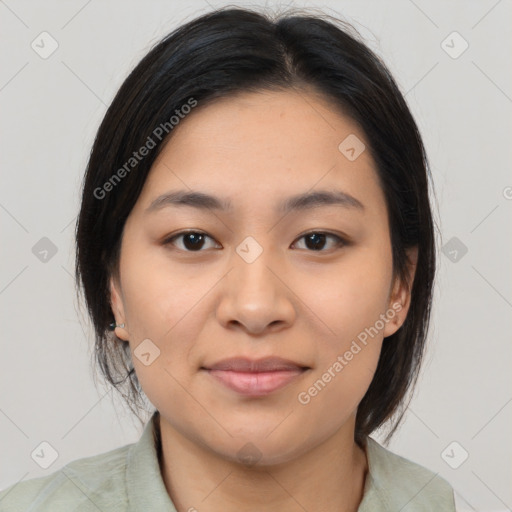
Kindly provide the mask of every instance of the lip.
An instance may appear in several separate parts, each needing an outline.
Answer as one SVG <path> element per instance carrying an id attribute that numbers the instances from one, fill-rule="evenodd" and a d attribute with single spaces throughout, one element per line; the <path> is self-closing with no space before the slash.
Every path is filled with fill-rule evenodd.
<path id="1" fill-rule="evenodd" d="M 211 376 L 228 388 L 242 395 L 254 397 L 267 395 L 283 388 L 304 373 L 309 368 L 288 360 L 276 357 L 269 357 L 257 360 L 239 357 L 222 360 L 209 367 L 203 367 Z"/>
<path id="2" fill-rule="evenodd" d="M 298 369 L 294 370 L 283 370 L 267 372 L 240 372 L 228 370 L 207 370 L 208 373 L 222 384 L 242 395 L 254 397 L 267 395 L 284 387 L 304 373 L 307 369 Z"/>
<path id="3" fill-rule="evenodd" d="M 267 357 L 259 359 L 253 359 L 245 357 L 235 357 L 225 359 L 204 368 L 208 370 L 221 370 L 239 372 L 265 372 L 301 370 L 307 367 L 296 362 L 278 357 Z"/>

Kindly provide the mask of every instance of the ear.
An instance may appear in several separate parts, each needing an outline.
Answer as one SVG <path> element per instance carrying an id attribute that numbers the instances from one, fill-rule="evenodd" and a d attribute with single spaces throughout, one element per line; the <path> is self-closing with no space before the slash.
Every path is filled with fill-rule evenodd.
<path id="1" fill-rule="evenodd" d="M 125 341 L 129 341 L 128 333 L 125 316 L 122 295 L 120 292 L 120 285 L 116 283 L 116 282 L 113 276 L 111 276 L 109 281 L 110 285 L 110 300 L 111 308 L 114 314 L 115 319 L 115 323 L 119 325 L 125 324 L 125 328 L 119 327 L 115 327 L 115 333 L 117 337 Z"/>
<path id="2" fill-rule="evenodd" d="M 384 331 L 384 338 L 393 334 L 404 324 L 411 302 L 411 291 L 417 267 L 418 247 L 416 246 L 407 250 L 408 265 L 408 283 L 402 281 L 396 275 L 390 295 L 388 306 L 388 313 L 386 314 L 390 319 L 386 324 Z M 393 319 L 390 317 L 394 313 Z"/>

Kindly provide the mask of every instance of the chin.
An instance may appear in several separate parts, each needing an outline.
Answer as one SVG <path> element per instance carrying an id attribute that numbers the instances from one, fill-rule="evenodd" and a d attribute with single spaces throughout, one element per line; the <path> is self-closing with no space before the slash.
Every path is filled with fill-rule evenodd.
<path id="1" fill-rule="evenodd" d="M 298 447 L 302 450 L 305 446 L 299 441 L 295 441 L 289 436 L 279 436 L 276 434 L 269 437 L 268 431 L 249 434 L 245 432 L 225 440 L 225 443 L 214 443 L 215 451 L 223 458 L 246 467 L 255 469 L 269 467 L 288 462 L 298 456 Z"/>

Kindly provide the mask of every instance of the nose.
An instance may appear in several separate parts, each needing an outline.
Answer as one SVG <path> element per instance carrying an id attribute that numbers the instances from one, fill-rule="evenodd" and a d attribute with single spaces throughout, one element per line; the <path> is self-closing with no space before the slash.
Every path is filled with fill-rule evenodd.
<path id="1" fill-rule="evenodd" d="M 292 325 L 296 316 L 296 310 L 293 292 L 290 287 L 280 276 L 280 266 L 276 255 L 270 250 L 264 250 L 252 262 L 250 258 L 246 259 L 238 253 L 233 254 L 232 268 L 223 281 L 220 290 L 222 295 L 217 310 L 217 319 L 227 328 L 237 328 L 246 330 L 249 334 L 258 335 L 278 331 Z"/>

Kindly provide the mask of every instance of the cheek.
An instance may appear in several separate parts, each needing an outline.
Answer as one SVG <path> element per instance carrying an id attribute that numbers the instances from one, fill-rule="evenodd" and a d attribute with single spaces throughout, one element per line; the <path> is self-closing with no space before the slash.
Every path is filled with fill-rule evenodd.
<path id="1" fill-rule="evenodd" d="M 123 287 L 126 291 L 125 296 L 129 298 L 126 307 L 126 314 L 129 321 L 130 329 L 141 335 L 148 337 L 153 336 L 163 342 L 171 338 L 174 331 L 179 328 L 182 321 L 194 309 L 206 292 L 215 283 L 215 278 L 211 274 L 199 277 L 197 272 L 193 268 L 175 264 L 166 255 L 164 248 L 158 249 L 152 248 L 146 252 L 139 250 L 127 251 L 123 269 Z"/>
<path id="2" fill-rule="evenodd" d="M 141 386 L 154 405 L 167 394 L 179 392 L 180 387 L 178 382 L 186 382 L 188 377 L 190 353 L 193 348 L 193 341 L 199 338 L 204 313 L 205 293 L 215 282 L 215 276 L 204 276 L 204 279 L 194 278 L 182 270 L 172 269 L 168 259 L 157 253 L 151 260 L 143 254 L 126 251 L 121 271 L 123 276 L 123 289 L 125 293 L 125 312 L 130 334 L 130 345 L 134 367 Z M 149 353 L 149 357 L 137 357 Z"/>
<path id="3" fill-rule="evenodd" d="M 386 259 L 364 258 L 360 254 L 349 263 L 347 258 L 337 272 L 332 272 L 329 279 L 323 279 L 320 286 L 316 288 L 311 284 L 307 303 L 318 317 L 316 323 L 321 331 L 316 337 L 317 351 L 317 366 L 307 386 L 313 386 L 310 397 L 315 406 L 328 413 L 329 408 L 335 407 L 341 417 L 357 406 L 371 383 L 378 363 L 383 339 L 383 331 L 384 325 L 381 315 L 386 312 L 389 287 L 391 276 L 391 267 L 386 265 Z M 316 276 L 312 281 L 318 282 Z"/>
<path id="4" fill-rule="evenodd" d="M 322 337 L 328 345 L 339 351 L 344 349 L 351 340 L 356 338 L 362 333 L 377 326 L 377 330 L 382 330 L 382 325 L 378 321 L 381 314 L 385 313 L 391 277 L 391 268 L 386 266 L 381 259 L 377 262 L 369 259 L 365 262 L 362 258 L 353 257 L 351 262 L 345 259 L 342 265 L 329 271 L 329 275 L 320 277 L 316 276 L 310 277 L 303 292 L 307 298 L 305 302 L 309 309 L 316 316 L 316 322 L 324 333 Z M 323 348 L 329 352 L 328 347 Z"/>

